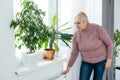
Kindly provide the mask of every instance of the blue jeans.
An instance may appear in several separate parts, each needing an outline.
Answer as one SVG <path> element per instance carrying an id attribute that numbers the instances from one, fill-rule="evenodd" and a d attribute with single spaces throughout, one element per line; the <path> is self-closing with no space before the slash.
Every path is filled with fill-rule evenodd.
<path id="1" fill-rule="evenodd" d="M 78 80 L 90 80 L 90 77 L 93 70 L 94 70 L 94 75 L 93 80 L 102 80 L 103 75 L 105 68 L 105 64 L 106 60 L 104 60 L 102 61 L 97 63 L 91 64 L 93 63 L 83 62 L 82 61 L 80 72 L 80 79 Z"/>

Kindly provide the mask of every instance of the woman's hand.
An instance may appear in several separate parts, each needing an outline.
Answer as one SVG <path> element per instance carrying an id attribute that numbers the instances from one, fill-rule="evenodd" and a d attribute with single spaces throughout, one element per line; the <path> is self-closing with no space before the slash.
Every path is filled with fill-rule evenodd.
<path id="1" fill-rule="evenodd" d="M 112 59 L 107 59 L 106 63 L 105 64 L 105 68 L 110 68 L 111 67 Z"/>
<path id="2" fill-rule="evenodd" d="M 70 70 L 70 66 L 69 68 L 68 66 L 66 70 L 62 72 L 62 75 L 66 75 Z"/>

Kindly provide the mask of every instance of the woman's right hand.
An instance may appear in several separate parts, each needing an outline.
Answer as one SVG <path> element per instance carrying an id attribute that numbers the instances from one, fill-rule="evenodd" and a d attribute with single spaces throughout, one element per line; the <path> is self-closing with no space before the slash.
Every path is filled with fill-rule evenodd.
<path id="1" fill-rule="evenodd" d="M 66 75 L 70 70 L 70 66 L 69 68 L 68 66 L 66 70 L 62 72 L 62 75 Z"/>

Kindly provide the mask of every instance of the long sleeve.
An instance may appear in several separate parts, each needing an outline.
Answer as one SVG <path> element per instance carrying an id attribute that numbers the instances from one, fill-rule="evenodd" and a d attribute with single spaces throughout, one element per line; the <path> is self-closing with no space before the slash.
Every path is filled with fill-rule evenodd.
<path id="1" fill-rule="evenodd" d="M 76 37 L 75 33 L 72 40 L 72 49 L 71 54 L 68 65 L 69 67 L 73 67 L 72 66 L 74 63 L 77 57 L 79 52 L 78 45 L 75 38 L 76 38 Z"/>
<path id="2" fill-rule="evenodd" d="M 99 36 L 100 38 L 104 43 L 107 47 L 107 59 L 112 59 L 113 55 L 113 43 L 110 37 L 103 27 L 99 27 Z"/>

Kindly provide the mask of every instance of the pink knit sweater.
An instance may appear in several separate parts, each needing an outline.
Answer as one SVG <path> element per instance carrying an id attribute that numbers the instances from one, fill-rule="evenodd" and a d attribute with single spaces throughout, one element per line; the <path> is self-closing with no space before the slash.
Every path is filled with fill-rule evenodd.
<path id="1" fill-rule="evenodd" d="M 80 52 L 82 57 L 82 61 L 88 62 L 91 63 L 96 63 L 106 59 L 112 59 L 113 53 L 113 45 L 112 41 L 107 33 L 104 29 L 104 28 L 96 24 L 88 23 L 87 28 L 84 30 L 82 30 L 78 29 L 74 34 L 73 39 L 71 56 L 68 64 L 69 68 L 70 66 L 71 68 L 74 63 L 79 53 L 80 50 Z"/>

